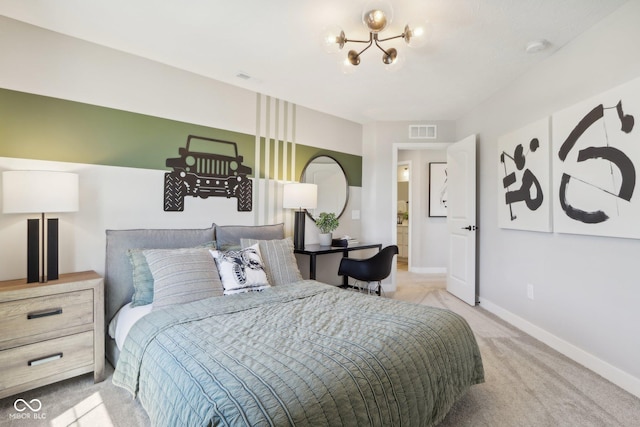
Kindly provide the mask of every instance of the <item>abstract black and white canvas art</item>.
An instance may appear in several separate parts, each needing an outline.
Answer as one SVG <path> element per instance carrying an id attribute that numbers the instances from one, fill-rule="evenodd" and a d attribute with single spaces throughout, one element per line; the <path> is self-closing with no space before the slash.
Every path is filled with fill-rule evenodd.
<path id="1" fill-rule="evenodd" d="M 501 228 L 548 232 L 552 230 L 551 221 L 550 135 L 549 118 L 544 118 L 499 138 L 498 145 L 498 154 L 499 158 L 498 167 L 498 223 Z"/>
<path id="2" fill-rule="evenodd" d="M 438 162 L 436 163 L 429 163 L 429 217 L 447 217 L 447 164 Z"/>
<path id="3" fill-rule="evenodd" d="M 554 198 L 553 207 L 554 229 L 559 232 L 632 238 L 640 238 L 640 198 L 637 175 L 640 168 L 640 79 L 637 79 L 554 114 L 552 120 L 553 149 L 552 164 Z"/>

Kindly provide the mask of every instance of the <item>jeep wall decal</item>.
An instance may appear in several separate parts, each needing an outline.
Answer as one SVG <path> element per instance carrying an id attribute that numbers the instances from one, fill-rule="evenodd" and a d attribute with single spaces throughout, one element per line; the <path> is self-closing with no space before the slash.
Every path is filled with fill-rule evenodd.
<path id="1" fill-rule="evenodd" d="M 184 211 L 184 197 L 189 196 L 205 198 L 216 197 L 237 198 L 237 211 L 252 211 L 252 182 L 248 175 L 252 173 L 252 169 L 242 164 L 243 156 L 238 155 L 237 144 L 233 142 L 210 138 L 188 135 L 186 146 L 179 149 L 179 157 L 166 159 L 166 166 L 173 168 L 172 172 L 165 173 L 164 182 L 164 211 Z"/>

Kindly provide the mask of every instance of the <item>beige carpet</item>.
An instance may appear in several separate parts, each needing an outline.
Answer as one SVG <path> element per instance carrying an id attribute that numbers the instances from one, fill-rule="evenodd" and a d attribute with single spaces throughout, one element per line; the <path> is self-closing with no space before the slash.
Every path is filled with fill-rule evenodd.
<path id="1" fill-rule="evenodd" d="M 640 400 L 509 325 L 482 309 L 468 306 L 446 292 L 442 277 L 418 275 L 399 270 L 398 275 L 400 285 L 395 293 L 386 297 L 435 306 L 448 308 L 462 315 L 468 321 L 475 333 L 482 352 L 486 376 L 485 384 L 475 386 L 455 404 L 448 416 L 439 426 L 475 426 L 486 427 L 515 426 L 581 426 L 640 426 Z M 149 420 L 139 404 L 127 392 L 111 384 L 112 369 L 108 364 L 107 381 L 94 385 L 90 374 L 0 400 L 0 426 L 120 426 L 126 427 L 149 426 Z M 29 410 L 20 413 L 13 407 L 17 397 L 25 400 L 38 399 L 43 403 L 37 419 Z M 29 419 L 16 419 L 20 414 L 31 415 Z"/>
<path id="2" fill-rule="evenodd" d="M 484 384 L 473 386 L 466 395 L 457 402 L 439 427 L 475 426 L 508 427 L 514 426 L 555 427 L 585 427 L 640 426 L 640 400 L 589 370 L 579 365 L 542 343 L 508 324 L 480 307 L 471 307 L 446 292 L 444 278 L 440 277 L 418 275 L 399 270 L 398 275 L 399 290 L 389 297 L 432 306 L 447 308 L 462 315 L 468 322 L 476 335 L 483 359 L 486 380 Z"/>

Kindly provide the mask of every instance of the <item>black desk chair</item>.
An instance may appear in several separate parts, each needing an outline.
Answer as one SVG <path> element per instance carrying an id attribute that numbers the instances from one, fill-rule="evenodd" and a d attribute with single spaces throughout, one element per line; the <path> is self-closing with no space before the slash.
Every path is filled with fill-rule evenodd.
<path id="1" fill-rule="evenodd" d="M 376 295 L 381 295 L 381 281 L 389 276 L 391 272 L 393 257 L 398 254 L 398 247 L 395 245 L 389 245 L 375 255 L 367 259 L 362 259 L 342 258 L 339 267 L 338 274 L 354 278 L 357 281 L 351 286 L 361 290 L 362 288 L 355 285 L 359 282 L 367 282 L 367 290 L 369 293 L 370 289 L 369 283 L 373 282 L 379 282 L 376 291 Z"/>

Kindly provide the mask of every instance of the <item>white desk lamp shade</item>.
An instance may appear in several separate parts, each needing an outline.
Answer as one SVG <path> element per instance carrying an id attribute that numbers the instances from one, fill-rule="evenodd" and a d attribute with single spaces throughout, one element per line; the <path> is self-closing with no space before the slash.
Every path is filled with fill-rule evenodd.
<path id="1" fill-rule="evenodd" d="M 300 209 L 313 209 L 317 207 L 317 184 L 299 183 L 292 183 L 290 184 L 285 184 L 283 191 L 283 208 Z"/>
<path id="2" fill-rule="evenodd" d="M 79 205 L 79 196 L 78 175 L 74 173 L 51 171 L 4 171 L 2 175 L 2 199 L 3 213 L 39 213 L 72 212 L 78 211 Z"/>

